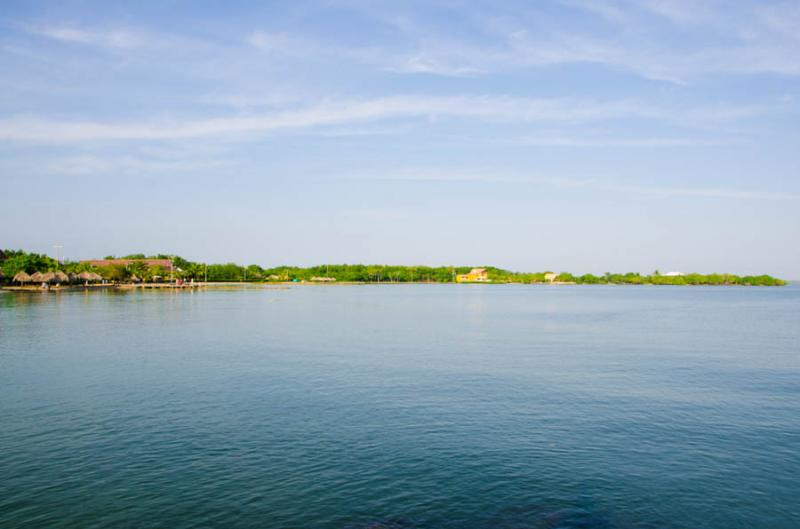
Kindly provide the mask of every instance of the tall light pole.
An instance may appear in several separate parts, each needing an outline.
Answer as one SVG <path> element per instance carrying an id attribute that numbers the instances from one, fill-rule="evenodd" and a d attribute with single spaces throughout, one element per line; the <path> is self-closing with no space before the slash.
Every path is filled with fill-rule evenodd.
<path id="1" fill-rule="evenodd" d="M 53 246 L 55 251 L 55 258 L 57 262 L 57 267 L 60 265 L 59 252 L 60 249 L 63 249 L 63 245 L 58 245 L 58 244 Z"/>

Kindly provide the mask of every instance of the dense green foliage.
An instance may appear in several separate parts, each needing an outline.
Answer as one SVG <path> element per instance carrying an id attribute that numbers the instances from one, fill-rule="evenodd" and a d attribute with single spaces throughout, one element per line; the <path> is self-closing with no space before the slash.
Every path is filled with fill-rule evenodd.
<path id="1" fill-rule="evenodd" d="M 0 265 L 0 269 L 8 279 L 19 272 L 24 271 L 30 273 L 38 271 L 48 271 L 55 270 L 57 264 L 55 260 L 45 255 L 24 252 L 20 250 L 4 250 L 4 259 Z"/>
<path id="2" fill-rule="evenodd" d="M 210 264 L 192 262 L 177 256 L 163 254 L 148 256 L 141 254 L 131 254 L 120 258 L 136 260 L 125 266 L 116 265 L 96 268 L 76 262 L 57 262 L 49 256 L 15 250 L 5 250 L 0 268 L 7 282 L 20 270 L 29 273 L 59 270 L 76 273 L 87 270 L 96 272 L 109 281 L 129 281 L 135 279 L 146 281 L 167 280 L 171 277 L 189 280 L 217 282 L 283 282 L 316 281 L 399 283 L 406 282 L 428 282 L 445 283 L 454 282 L 456 275 L 468 273 L 471 267 L 445 267 L 335 264 L 304 268 L 288 266 L 265 268 L 252 264 L 246 267 L 234 263 Z M 728 274 L 706 274 L 662 275 L 657 271 L 650 275 L 643 275 L 636 273 L 617 274 L 607 273 L 601 276 L 586 274 L 578 276 L 563 271 L 557 275 L 555 282 L 583 284 L 722 285 L 771 286 L 785 285 L 785 281 L 767 275 L 751 276 L 739 276 Z M 490 281 L 494 283 L 546 283 L 546 272 L 534 273 L 513 272 L 493 267 L 486 267 Z M 174 266 L 172 271 L 158 266 L 150 267 L 142 260 L 147 259 L 172 259 Z"/>
<path id="3" fill-rule="evenodd" d="M 91 267 L 77 262 L 58 262 L 54 259 L 44 254 L 28 253 L 21 250 L 2 250 L 3 258 L 0 262 L 0 270 L 8 281 L 15 275 L 20 272 L 26 272 L 30 274 L 36 272 L 41 272 L 58 271 L 79 273 L 84 271 L 91 270 Z"/>

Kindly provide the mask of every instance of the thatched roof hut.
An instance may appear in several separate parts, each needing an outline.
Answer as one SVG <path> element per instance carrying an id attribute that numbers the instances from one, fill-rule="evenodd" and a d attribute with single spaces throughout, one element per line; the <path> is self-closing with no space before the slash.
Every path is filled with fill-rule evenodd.
<path id="1" fill-rule="evenodd" d="M 13 277 L 13 281 L 21 283 L 26 283 L 31 281 L 32 279 L 30 275 L 23 271 L 22 271 L 18 273 Z"/>
<path id="2" fill-rule="evenodd" d="M 55 273 L 53 272 L 45 272 L 42 276 L 41 281 L 49 283 L 55 282 L 57 281 L 57 277 Z"/>
<path id="3" fill-rule="evenodd" d="M 102 280 L 102 277 L 97 274 L 93 272 L 88 271 L 84 271 L 77 275 L 77 279 L 88 282 L 93 282 Z"/>
<path id="4" fill-rule="evenodd" d="M 68 283 L 69 281 L 69 276 L 65 273 L 62 271 L 56 271 L 54 274 L 55 277 L 55 281 L 59 283 Z"/>
<path id="5" fill-rule="evenodd" d="M 41 272 L 36 272 L 30 275 L 30 280 L 37 283 L 45 281 L 44 280 L 44 274 Z"/>
<path id="6" fill-rule="evenodd" d="M 67 274 L 69 279 L 69 282 L 73 283 L 79 281 L 79 275 L 73 272 L 71 272 Z"/>

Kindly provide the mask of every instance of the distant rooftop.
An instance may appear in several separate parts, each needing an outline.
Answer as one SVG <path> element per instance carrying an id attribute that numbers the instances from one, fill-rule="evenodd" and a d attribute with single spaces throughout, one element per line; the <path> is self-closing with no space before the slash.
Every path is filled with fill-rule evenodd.
<path id="1" fill-rule="evenodd" d="M 125 266 L 135 262 L 144 262 L 148 267 L 161 266 L 167 268 L 172 267 L 172 261 L 169 259 L 96 259 L 94 260 L 82 260 L 81 263 L 97 267 L 103 267 L 117 265 Z"/>

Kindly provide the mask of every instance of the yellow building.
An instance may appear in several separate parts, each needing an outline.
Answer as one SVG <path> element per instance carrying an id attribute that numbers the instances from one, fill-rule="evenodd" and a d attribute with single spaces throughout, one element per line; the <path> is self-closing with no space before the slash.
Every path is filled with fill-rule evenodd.
<path id="1" fill-rule="evenodd" d="M 465 282 L 489 282 L 488 273 L 485 268 L 473 268 L 469 273 L 456 276 L 456 281 L 460 283 Z"/>

